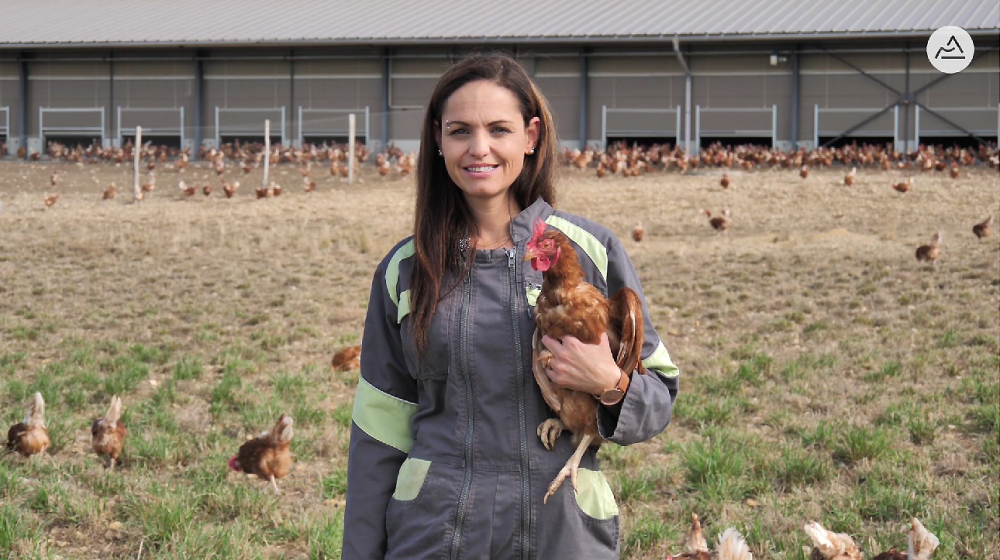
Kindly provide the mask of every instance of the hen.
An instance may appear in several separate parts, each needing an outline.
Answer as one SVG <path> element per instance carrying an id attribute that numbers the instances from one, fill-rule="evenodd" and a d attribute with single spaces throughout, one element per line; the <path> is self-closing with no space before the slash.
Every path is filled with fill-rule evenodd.
<path id="1" fill-rule="evenodd" d="M 919 261 L 925 261 L 932 262 L 936 260 L 939 254 L 939 246 L 942 240 L 942 234 L 939 232 L 932 237 L 932 242 L 928 245 L 923 245 L 917 248 L 915 252 L 916 259 Z"/>
<path id="2" fill-rule="evenodd" d="M 687 552 L 676 555 L 668 555 L 667 560 L 752 560 L 753 556 L 741 534 L 735 528 L 727 528 L 719 537 L 719 543 L 716 551 L 710 551 L 704 538 L 697 514 L 692 514 L 692 526 L 687 545 Z"/>
<path id="3" fill-rule="evenodd" d="M 730 183 L 730 179 L 727 173 L 724 173 L 720 181 L 720 184 L 724 189 L 729 187 Z"/>
<path id="4" fill-rule="evenodd" d="M 121 455 L 127 431 L 126 427 L 120 420 L 122 408 L 122 400 L 115 394 L 105 416 L 97 419 L 92 424 L 91 430 L 92 436 L 92 449 L 100 456 L 110 456 L 109 468 L 113 471 L 115 463 Z"/>
<path id="5" fill-rule="evenodd" d="M 982 222 L 978 223 L 973 226 L 972 230 L 978 239 L 983 239 L 981 238 L 988 237 L 991 233 L 991 228 L 993 220 L 993 216 L 992 215 Z"/>
<path id="6" fill-rule="evenodd" d="M 634 228 L 632 234 L 633 240 L 638 243 L 642 241 L 644 236 L 644 230 L 640 220 Z"/>
<path id="7" fill-rule="evenodd" d="M 810 560 L 861 560 L 861 550 L 852 538 L 848 534 L 830 532 L 814 521 L 804 525 L 804 530 L 809 536 L 814 546 Z"/>
<path id="8" fill-rule="evenodd" d="M 276 494 L 280 492 L 276 483 L 276 479 L 283 478 L 291 472 L 292 462 L 290 447 L 290 443 L 293 433 L 293 419 L 286 414 L 282 414 L 272 429 L 241 445 L 237 454 L 230 458 L 228 464 L 229 468 L 235 471 L 255 475 L 264 480 L 270 480 Z"/>
<path id="9" fill-rule="evenodd" d="M 45 404 L 41 394 L 36 392 L 32 403 L 29 407 L 24 421 L 16 424 L 9 429 L 6 450 L 16 452 L 26 457 L 45 452 L 50 445 L 50 441 L 44 419 L 44 408 Z"/>
<path id="10" fill-rule="evenodd" d="M 332 366 L 334 370 L 341 371 L 360 370 L 360 364 L 361 346 L 357 345 L 344 348 L 335 353 L 332 359 Z"/>
<path id="11" fill-rule="evenodd" d="M 548 419 L 538 426 L 536 432 L 546 449 L 552 450 L 556 439 L 564 429 L 572 432 L 576 450 L 549 486 L 543 504 L 554 493 L 566 478 L 570 476 L 573 487 L 577 488 L 577 471 L 584 454 L 590 445 L 599 446 L 602 441 L 596 421 L 599 402 L 590 394 L 560 387 L 550 383 L 546 370 L 552 355 L 541 343 L 543 334 L 559 340 L 570 335 L 587 344 L 598 344 L 602 333 L 607 333 L 611 350 L 616 353 L 616 363 L 623 372 L 645 373 L 640 356 L 644 338 L 641 300 L 634 291 L 624 286 L 608 300 L 596 287 L 587 283 L 575 250 L 566 236 L 558 230 L 547 231 L 545 223 L 539 220 L 535 224 L 533 237 L 527 244 L 525 257 L 534 269 L 543 273 L 543 282 L 536 304 L 536 328 L 533 340 L 533 372 L 545 401 L 559 417 Z"/>
<path id="12" fill-rule="evenodd" d="M 849 173 L 845 176 L 844 183 L 847 186 L 853 186 L 854 184 L 856 173 L 856 167 L 853 167 Z"/>
<path id="13" fill-rule="evenodd" d="M 911 527 L 907 537 L 908 551 L 904 553 L 893 548 L 874 557 L 872 560 L 929 560 L 933 552 L 940 544 L 938 538 L 927 530 L 917 518 L 911 518 Z"/>

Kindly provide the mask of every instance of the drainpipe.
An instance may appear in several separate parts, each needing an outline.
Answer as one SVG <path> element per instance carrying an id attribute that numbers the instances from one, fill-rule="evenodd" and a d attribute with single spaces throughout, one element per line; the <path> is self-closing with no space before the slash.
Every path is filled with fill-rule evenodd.
<path id="1" fill-rule="evenodd" d="M 25 148 L 26 160 L 28 152 L 27 119 L 29 102 L 28 97 L 29 92 L 28 85 L 28 62 L 22 53 L 19 68 L 19 106 L 20 104 L 18 119 L 19 126 L 20 146 Z"/>
<path id="2" fill-rule="evenodd" d="M 586 148 L 587 134 L 588 102 L 588 90 L 589 82 L 588 78 L 589 70 L 589 61 L 586 49 L 580 54 L 580 92 L 579 90 L 580 104 L 579 148 L 582 152 Z"/>
<path id="3" fill-rule="evenodd" d="M 691 108 L 692 86 L 692 77 L 690 69 L 680 50 L 679 40 L 676 34 L 673 39 L 673 48 L 676 56 L 685 73 L 685 124 L 684 147 L 685 153 L 690 155 L 691 151 Z M 680 144 L 680 131 L 677 131 L 678 140 L 677 143 Z"/>
<path id="4" fill-rule="evenodd" d="M 799 137 L 800 83 L 800 64 L 798 46 L 792 54 L 792 70 L 793 74 L 791 111 L 792 115 L 791 126 L 791 148 L 793 151 L 798 149 L 797 141 Z"/>

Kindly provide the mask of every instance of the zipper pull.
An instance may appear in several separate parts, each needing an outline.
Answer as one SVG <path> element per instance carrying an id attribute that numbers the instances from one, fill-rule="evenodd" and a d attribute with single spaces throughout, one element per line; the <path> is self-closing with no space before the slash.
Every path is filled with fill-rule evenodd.
<path id="1" fill-rule="evenodd" d="M 512 248 L 507 252 L 508 258 L 508 268 L 515 268 L 515 264 L 516 248 Z"/>

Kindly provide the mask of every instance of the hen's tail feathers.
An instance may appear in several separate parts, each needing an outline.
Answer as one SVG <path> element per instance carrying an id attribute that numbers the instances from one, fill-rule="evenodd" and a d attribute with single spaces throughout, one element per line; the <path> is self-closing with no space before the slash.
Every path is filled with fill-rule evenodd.
<path id="1" fill-rule="evenodd" d="M 35 392 L 33 402 L 29 408 L 25 418 L 25 424 L 33 426 L 38 426 L 45 427 L 44 415 L 45 403 L 43 398 L 40 392 Z"/>
<path id="2" fill-rule="evenodd" d="M 752 554 L 742 535 L 735 529 L 730 527 L 726 529 L 719 538 L 718 555 L 718 560 L 753 560 Z"/>
<path id="3" fill-rule="evenodd" d="M 610 302 L 612 322 L 617 328 L 620 324 L 621 332 L 619 338 L 620 342 L 616 362 L 621 370 L 627 372 L 637 371 L 641 374 L 645 372 L 641 364 L 641 354 L 644 341 L 644 326 L 641 301 L 636 293 L 629 288 L 625 287 L 616 292 L 612 297 Z"/>
<path id="4" fill-rule="evenodd" d="M 908 560 L 929 560 L 933 552 L 940 544 L 938 538 L 927 530 L 918 519 L 914 518 L 911 521 L 911 529 L 908 535 Z"/>
<path id="5" fill-rule="evenodd" d="M 283 444 L 290 442 L 293 435 L 293 418 L 283 413 L 279 418 L 272 430 L 270 432 L 273 439 L 276 443 Z"/>
<path id="6" fill-rule="evenodd" d="M 117 423 L 121 416 L 122 402 L 120 396 L 114 395 L 108 410 L 104 418 L 105 421 L 108 425 L 113 426 Z"/>
<path id="7" fill-rule="evenodd" d="M 697 515 L 692 513 L 692 525 L 688 540 L 687 547 L 688 551 L 692 553 L 696 553 L 701 551 L 708 552 L 708 548 L 707 543 L 703 535 L 702 529 Z"/>
<path id="8" fill-rule="evenodd" d="M 849 535 L 827 531 L 818 523 L 813 521 L 804 525 L 804 530 L 810 537 L 815 547 L 819 551 L 823 558 L 834 558 L 840 555 L 850 555 L 855 551 L 859 551 L 857 545 Z"/>

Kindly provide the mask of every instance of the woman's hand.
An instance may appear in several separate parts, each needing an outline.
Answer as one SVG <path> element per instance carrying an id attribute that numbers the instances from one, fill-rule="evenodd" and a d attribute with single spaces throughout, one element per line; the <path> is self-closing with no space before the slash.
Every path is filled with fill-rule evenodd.
<path id="1" fill-rule="evenodd" d="M 542 337 L 542 343 L 554 355 L 546 372 L 551 381 L 561 387 L 588 393 L 594 395 L 599 395 L 606 390 L 615 386 L 620 378 L 621 372 L 613 359 L 606 333 L 602 333 L 600 341 L 596 344 L 587 344 L 572 336 L 565 337 L 560 341 L 547 335 Z"/>

